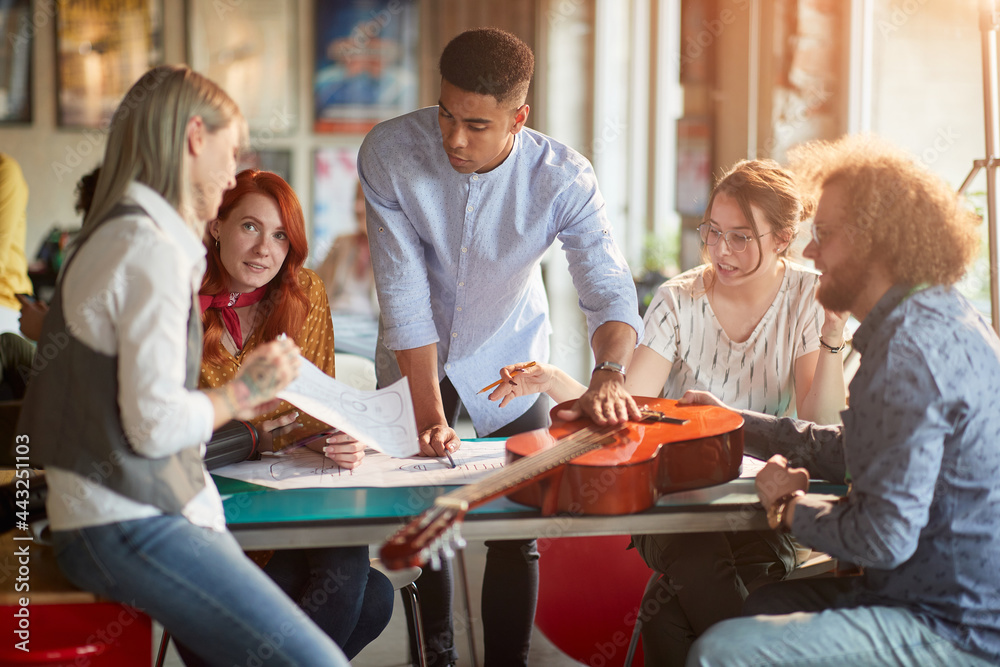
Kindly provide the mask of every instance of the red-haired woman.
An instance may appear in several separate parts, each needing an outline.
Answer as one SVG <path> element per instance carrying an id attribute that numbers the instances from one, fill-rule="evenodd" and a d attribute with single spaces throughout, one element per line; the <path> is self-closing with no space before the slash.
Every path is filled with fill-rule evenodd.
<path id="1" fill-rule="evenodd" d="M 315 273 L 303 267 L 308 251 L 302 208 L 293 190 L 281 177 L 269 172 L 246 170 L 237 175 L 235 188 L 226 192 L 217 218 L 207 226 L 207 267 L 200 294 L 204 328 L 204 345 L 200 382 L 203 387 L 221 386 L 235 376 L 245 355 L 263 343 L 287 332 L 301 348 L 301 355 L 332 377 L 334 373 L 334 342 L 330 311 L 324 285 Z M 367 546 L 318 549 L 282 550 L 255 558 L 273 578 L 351 658 L 382 632 L 392 613 L 393 588 L 383 574 L 370 568 Z M 275 410 L 253 421 L 261 432 L 264 446 L 279 449 L 286 444 L 278 433 L 292 428 L 295 440 L 331 430 L 329 426 L 303 415 L 297 428 L 291 425 L 300 416 L 285 402 Z M 358 466 L 365 455 L 363 445 L 339 432 L 309 444 L 345 469 Z M 337 586 L 329 586 L 330 573 L 337 573 Z"/>

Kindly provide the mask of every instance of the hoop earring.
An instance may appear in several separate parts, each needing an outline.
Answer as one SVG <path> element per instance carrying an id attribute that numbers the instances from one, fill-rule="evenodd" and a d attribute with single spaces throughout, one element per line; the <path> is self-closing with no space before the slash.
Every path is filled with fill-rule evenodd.
<path id="1" fill-rule="evenodd" d="M 220 243 L 218 237 L 216 237 L 215 241 L 216 249 L 219 250 L 220 248 Z"/>

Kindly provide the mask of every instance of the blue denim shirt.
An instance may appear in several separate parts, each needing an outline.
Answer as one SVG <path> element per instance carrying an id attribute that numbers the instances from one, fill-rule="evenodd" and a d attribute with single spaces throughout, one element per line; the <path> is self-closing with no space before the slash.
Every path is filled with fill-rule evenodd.
<path id="1" fill-rule="evenodd" d="M 802 543 L 865 567 L 862 604 L 908 607 L 936 631 L 964 649 L 1000 658 L 1000 341 L 980 315 L 952 288 L 939 286 L 914 292 L 896 285 L 876 305 L 853 337 L 863 360 L 850 386 L 850 406 L 843 414 L 843 427 L 826 427 L 749 413 L 746 426 L 748 451 L 765 458 L 779 452 L 817 476 L 838 480 L 849 470 L 853 489 L 845 501 L 834 504 L 813 502 L 796 504 L 792 530 Z"/>
<path id="2" fill-rule="evenodd" d="M 540 261 L 557 239 L 561 242 L 588 326 L 589 338 L 575 343 L 586 347 L 595 330 L 606 321 L 621 321 L 633 326 L 640 341 L 642 329 L 631 272 L 613 239 L 605 204 L 590 163 L 574 150 L 542 134 L 526 128 L 516 135 L 513 149 L 504 162 L 487 173 L 460 174 L 452 168 L 444 150 L 435 107 L 428 107 L 377 125 L 366 137 L 359 153 L 358 170 L 367 202 L 367 224 L 381 312 L 380 338 L 376 356 L 378 379 L 384 385 L 400 377 L 392 350 L 411 349 L 437 342 L 440 377 L 449 376 L 479 433 L 489 433 L 514 420 L 530 407 L 535 397 L 520 397 L 503 409 L 475 392 L 497 379 L 500 367 L 517 361 L 548 361 L 550 324 Z"/>

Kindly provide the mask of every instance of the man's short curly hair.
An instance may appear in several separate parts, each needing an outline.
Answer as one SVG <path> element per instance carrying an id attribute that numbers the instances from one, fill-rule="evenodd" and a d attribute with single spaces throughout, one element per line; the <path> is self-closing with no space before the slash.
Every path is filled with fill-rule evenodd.
<path id="1" fill-rule="evenodd" d="M 485 27 L 465 31 L 451 40 L 442 52 L 439 63 L 440 74 L 446 81 L 466 91 L 493 96 L 500 105 L 520 106 L 524 102 L 534 70 L 534 55 L 530 47 L 513 34 L 497 28 Z"/>
<path id="2" fill-rule="evenodd" d="M 792 149 L 788 154 L 790 166 L 804 191 L 818 193 L 823 187 L 834 183 L 844 185 L 849 198 L 847 226 L 855 247 L 861 256 L 877 256 L 895 282 L 909 285 L 926 284 L 952 284 L 961 279 L 978 252 L 979 240 L 977 229 L 980 219 L 948 184 L 904 152 L 873 136 L 859 135 L 846 137 L 831 142 L 823 141 L 811 142 Z"/>

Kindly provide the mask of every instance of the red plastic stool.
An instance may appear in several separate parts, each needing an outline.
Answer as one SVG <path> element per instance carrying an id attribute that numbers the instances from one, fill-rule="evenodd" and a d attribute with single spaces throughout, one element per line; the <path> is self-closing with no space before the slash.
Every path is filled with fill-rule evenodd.
<path id="1" fill-rule="evenodd" d="M 151 664 L 152 623 L 149 617 L 134 608 L 111 602 L 57 603 L 41 603 L 33 601 L 28 606 L 0 605 L 0 634 L 14 640 L 0 643 L 0 664 L 11 667 L 37 666 L 41 665 L 75 667 L 80 664 L 94 667 L 147 666 Z M 28 653 L 15 647 L 25 635 L 17 635 L 15 631 L 27 628 Z M 28 615 L 17 616 L 18 612 L 25 609 Z"/>
<path id="2" fill-rule="evenodd" d="M 0 635 L 6 639 L 0 643 L 0 665 L 12 667 L 32 666 L 149 667 L 152 653 L 152 621 L 145 614 L 127 605 L 101 600 L 91 593 L 80 590 L 67 581 L 59 570 L 51 547 L 24 539 L 24 532 L 0 534 L 0 564 L 6 563 L 11 570 L 0 594 Z M 19 645 L 29 651 L 20 650 Z"/>
<path id="3" fill-rule="evenodd" d="M 578 537 L 538 540 L 538 547 L 541 552 L 539 594 L 535 624 L 552 643 L 570 657 L 592 667 L 622 667 L 639 613 L 643 593 L 652 572 L 634 549 L 626 550 L 630 536 L 608 536 L 604 537 Z M 641 646 L 636 653 L 634 664 L 643 664 Z"/>

